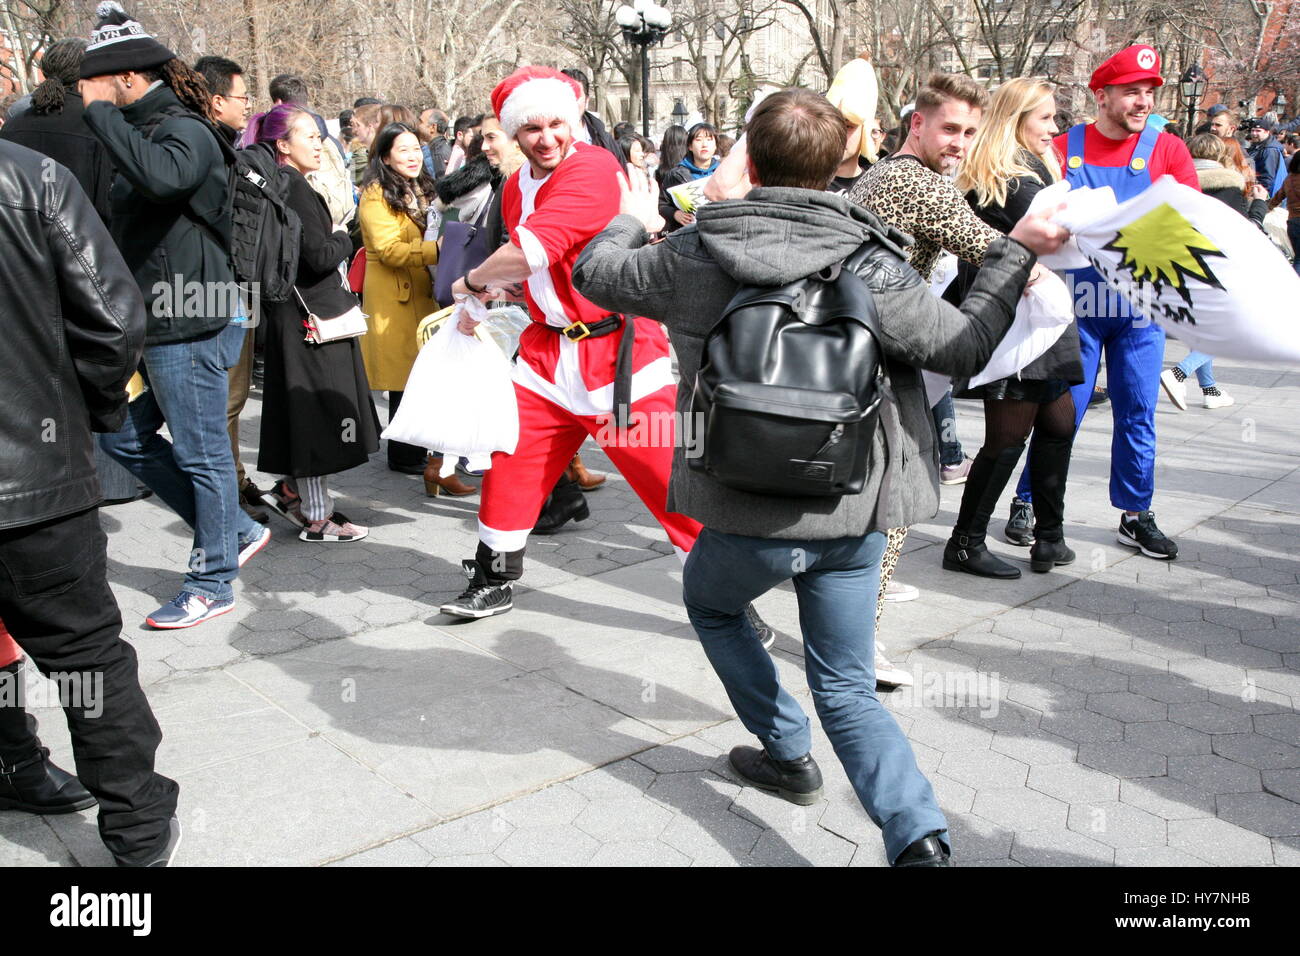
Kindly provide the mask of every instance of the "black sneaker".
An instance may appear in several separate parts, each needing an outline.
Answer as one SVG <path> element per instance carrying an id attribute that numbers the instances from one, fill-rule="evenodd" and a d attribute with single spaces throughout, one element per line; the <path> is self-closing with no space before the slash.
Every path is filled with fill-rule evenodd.
<path id="1" fill-rule="evenodd" d="M 1103 404 L 1109 401 L 1108 389 L 1095 386 L 1093 392 L 1089 399 L 1088 405 L 1090 407 Z"/>
<path id="2" fill-rule="evenodd" d="M 935 831 L 909 845 L 892 864 L 893 867 L 951 867 L 950 855 L 938 838 L 940 831 Z"/>
<path id="3" fill-rule="evenodd" d="M 774 644 L 776 637 L 774 630 L 761 618 L 751 602 L 745 609 L 746 616 L 757 633 L 760 644 L 765 649 L 770 649 Z"/>
<path id="4" fill-rule="evenodd" d="M 1009 519 L 1004 530 L 1004 535 L 1007 541 L 1015 545 L 1026 547 L 1032 546 L 1034 539 L 1033 529 L 1034 525 L 1034 518 L 1032 504 L 1016 496 L 1011 503 Z"/>
<path id="5" fill-rule="evenodd" d="M 821 799 L 823 791 L 821 771 L 809 753 L 790 761 L 775 761 L 765 750 L 747 746 L 737 746 L 730 751 L 729 760 L 732 768 L 744 782 L 756 788 L 776 795 L 792 803 L 802 806 L 812 805 Z"/>
<path id="6" fill-rule="evenodd" d="M 453 601 L 442 605 L 439 609 L 441 613 L 464 618 L 477 619 L 504 613 L 512 609 L 512 581 L 506 581 L 496 584 L 491 583 L 476 560 L 462 560 L 462 567 L 469 579 L 466 590 Z"/>
<path id="7" fill-rule="evenodd" d="M 1143 511 L 1132 517 L 1126 513 L 1122 515 L 1117 535 L 1117 541 L 1126 546 L 1137 549 L 1143 554 L 1149 557 L 1162 560 L 1170 560 L 1176 558 L 1178 551 L 1177 544 L 1166 536 L 1157 526 L 1152 511 Z"/>

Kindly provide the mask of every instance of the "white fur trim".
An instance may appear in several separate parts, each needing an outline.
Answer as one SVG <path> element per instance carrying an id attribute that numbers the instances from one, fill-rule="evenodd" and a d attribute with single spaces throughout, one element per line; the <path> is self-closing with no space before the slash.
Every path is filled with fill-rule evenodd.
<path id="1" fill-rule="evenodd" d="M 556 118 L 565 119 L 575 130 L 581 123 L 576 96 L 569 82 L 547 77 L 540 77 L 524 81 L 511 92 L 504 102 L 499 119 L 500 124 L 507 135 L 513 138 L 521 126 L 530 121 L 545 120 Z"/>

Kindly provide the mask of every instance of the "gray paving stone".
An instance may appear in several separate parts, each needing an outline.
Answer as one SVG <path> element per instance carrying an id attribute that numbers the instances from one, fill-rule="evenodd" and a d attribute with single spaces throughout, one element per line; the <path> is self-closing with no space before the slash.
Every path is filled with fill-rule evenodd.
<path id="1" fill-rule="evenodd" d="M 567 781 L 566 785 L 591 800 L 614 799 L 633 797 L 643 793 L 656 782 L 657 775 L 647 767 L 631 759 L 624 759 L 582 774 Z"/>
<path id="2" fill-rule="evenodd" d="M 496 811 L 508 823 L 518 828 L 533 828 L 544 827 L 553 828 L 572 823 L 589 804 L 588 799 L 568 786 L 558 784 L 501 805 Z"/>
<path id="3" fill-rule="evenodd" d="M 425 866 L 434 859 L 430 853 L 416 842 L 408 838 L 403 838 L 344 858 L 329 864 L 335 867 L 380 867 L 403 866 Z"/>
<path id="4" fill-rule="evenodd" d="M 1211 734 L 1224 734 L 1245 733 L 1251 730 L 1251 718 L 1234 710 L 1224 707 L 1213 701 L 1204 701 L 1169 705 L 1167 718 L 1173 723 Z"/>
<path id="5" fill-rule="evenodd" d="M 1261 770 L 1300 767 L 1300 749 L 1258 734 L 1220 734 L 1213 737 L 1213 750 L 1215 754 L 1249 767 Z"/>
<path id="6" fill-rule="evenodd" d="M 1031 768 L 1028 778 L 1028 787 L 1057 798 L 1067 803 L 1112 801 L 1118 798 L 1119 781 L 1109 774 L 1076 764 L 1058 764 Z"/>
<path id="7" fill-rule="evenodd" d="M 1167 839 L 1167 825 L 1165 819 L 1125 803 L 1113 802 L 1077 803 L 1070 806 L 1068 828 L 1113 848 L 1152 847 L 1165 847 Z"/>
<path id="8" fill-rule="evenodd" d="M 412 834 L 410 839 L 434 857 L 441 858 L 448 857 L 491 854 L 516 828 L 504 815 L 496 810 L 485 810 Z"/>
<path id="9" fill-rule="evenodd" d="M 1294 746 L 1300 746 L 1300 714 L 1294 713 L 1260 715 L 1253 718 L 1255 732 Z"/>
<path id="10" fill-rule="evenodd" d="M 1152 722 L 1130 723 L 1125 726 L 1124 737 L 1125 741 L 1151 751 L 1167 755 L 1192 754 L 1207 754 L 1211 752 L 1211 737 L 1203 732 L 1167 721 L 1154 721 Z"/>
<path id="11" fill-rule="evenodd" d="M 1220 757 L 1211 755 L 1170 756 L 1169 765 L 1169 778 L 1183 781 L 1215 794 L 1241 793 L 1260 790 L 1262 786 L 1259 771 Z"/>
<path id="12" fill-rule="evenodd" d="M 710 769 L 723 752 L 718 748 L 697 737 L 685 737 L 668 744 L 653 748 L 633 756 L 633 760 L 658 773 L 669 773 L 687 771 L 702 771 Z"/>
<path id="13" fill-rule="evenodd" d="M 1146 721 L 1161 721 L 1167 718 L 1168 706 L 1150 698 L 1124 691 L 1113 693 L 1101 693 L 1089 694 L 1086 703 L 1087 710 L 1127 723 Z"/>
<path id="14" fill-rule="evenodd" d="M 1180 850 L 1165 846 L 1143 846 L 1116 848 L 1115 865 L 1129 867 L 1205 867 L 1205 861 Z"/>
<path id="15" fill-rule="evenodd" d="M 603 844 L 614 842 L 639 842 L 655 840 L 672 819 L 673 813 L 662 806 L 643 797 L 595 801 L 586 807 L 573 822 L 573 825 L 594 837 Z"/>
<path id="16" fill-rule="evenodd" d="M 973 814 L 1009 830 L 1041 830 L 1065 827 L 1069 803 L 1029 788 L 1000 788 L 979 791 L 971 809 Z"/>
<path id="17" fill-rule="evenodd" d="M 1171 820 L 1168 825 L 1170 847 L 1184 852 L 1218 866 L 1251 866 L 1266 865 L 1273 862 L 1272 846 L 1267 838 L 1223 820 L 1207 818 L 1188 820 Z"/>
<path id="18" fill-rule="evenodd" d="M 1061 763 L 1074 761 L 1079 745 L 1073 741 L 1036 730 L 1030 733 L 1016 733 L 1000 732 L 996 733 L 990 748 L 995 752 L 1003 754 L 1029 765 Z"/>
<path id="19" fill-rule="evenodd" d="M 1124 724 L 1103 715 L 1082 710 L 1068 712 L 1045 715 L 1039 726 L 1044 732 L 1074 740 L 1079 743 L 1093 743 L 1121 740 L 1124 734 Z"/>
<path id="20" fill-rule="evenodd" d="M 1115 852 L 1113 848 L 1081 834 L 1067 830 L 1022 830 L 1016 832 L 1010 858 L 1027 866 L 1108 866 L 1114 864 Z"/>
<path id="21" fill-rule="evenodd" d="M 1282 797 L 1300 805 L 1300 769 L 1264 770 L 1261 775 L 1264 789 L 1268 792 Z"/>
<path id="22" fill-rule="evenodd" d="M 973 751 L 950 753 L 944 756 L 937 770 L 946 777 L 976 789 L 1018 787 L 1024 785 L 1029 769 L 1025 763 L 1000 753 Z"/>
<path id="23" fill-rule="evenodd" d="M 954 864 L 967 865 L 976 861 L 1001 860 L 1009 858 L 1014 832 L 975 815 L 953 813 L 947 815 Z"/>
<path id="24" fill-rule="evenodd" d="M 1188 702 L 1208 699 L 1208 692 L 1205 687 L 1197 684 L 1180 675 L 1133 676 L 1129 680 L 1129 690 L 1133 693 L 1159 701 L 1169 703 Z"/>
<path id="25" fill-rule="evenodd" d="M 750 854 L 764 831 L 762 827 L 733 813 L 724 810 L 711 814 L 702 820 L 684 815 L 676 816 L 659 837 L 660 841 L 684 854 L 698 865 L 723 866 L 741 865 L 750 861 Z"/>
<path id="26" fill-rule="evenodd" d="M 1121 778 L 1134 777 L 1163 777 L 1167 771 L 1167 759 L 1165 755 L 1125 742 L 1079 745 L 1078 760 L 1080 764 Z"/>
<path id="27" fill-rule="evenodd" d="M 507 837 L 495 851 L 497 857 L 511 866 L 575 866 L 588 864 L 601 846 L 595 839 L 572 825 L 546 825 L 518 829 Z"/>
<path id="28" fill-rule="evenodd" d="M 589 862 L 588 866 L 599 867 L 609 866 L 616 867 L 683 867 L 690 866 L 692 862 L 691 858 L 675 849 L 657 840 L 625 841 L 604 843 Z"/>
<path id="29" fill-rule="evenodd" d="M 751 854 L 752 860 L 757 864 L 772 866 L 844 866 L 852 860 L 856 848 L 854 844 L 816 825 L 790 830 L 768 830 L 761 835 Z"/>
<path id="30" fill-rule="evenodd" d="M 1300 836 L 1300 803 L 1269 793 L 1239 793 L 1220 795 L 1217 800 L 1217 815 L 1221 819 L 1269 837 Z"/>
<path id="31" fill-rule="evenodd" d="M 938 720 L 936 721 L 919 721 L 914 724 L 909 735 L 911 739 L 949 752 L 962 750 L 987 751 L 993 738 L 993 732 L 959 720 Z"/>

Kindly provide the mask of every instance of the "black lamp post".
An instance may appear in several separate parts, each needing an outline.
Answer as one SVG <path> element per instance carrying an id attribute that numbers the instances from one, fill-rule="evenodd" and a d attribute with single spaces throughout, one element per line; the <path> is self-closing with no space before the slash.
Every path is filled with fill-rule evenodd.
<path id="1" fill-rule="evenodd" d="M 677 98 L 673 109 L 671 113 L 673 121 L 677 125 L 684 126 L 688 112 L 681 99 Z"/>
<path id="2" fill-rule="evenodd" d="M 1207 83 L 1205 74 L 1197 64 L 1193 64 L 1184 73 L 1179 81 L 1180 93 L 1185 105 L 1187 116 L 1186 132 L 1189 136 L 1194 130 L 1197 105 L 1205 94 Z"/>
<path id="3" fill-rule="evenodd" d="M 671 13 L 651 0 L 634 0 L 633 6 L 623 5 L 615 11 L 615 18 L 623 33 L 624 39 L 630 44 L 640 48 L 642 75 L 642 119 L 643 135 L 649 138 L 649 114 L 650 110 L 649 83 L 649 47 L 662 41 L 668 32 L 671 24 Z"/>

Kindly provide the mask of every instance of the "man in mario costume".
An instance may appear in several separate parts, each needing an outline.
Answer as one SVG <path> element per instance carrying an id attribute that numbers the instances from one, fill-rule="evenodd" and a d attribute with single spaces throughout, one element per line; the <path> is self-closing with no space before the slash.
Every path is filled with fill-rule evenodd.
<path id="1" fill-rule="evenodd" d="M 592 434 L 666 531 L 677 552 L 684 557 L 696 539 L 701 525 L 686 516 L 665 511 L 671 462 L 676 389 L 666 335 L 658 324 L 642 318 L 612 314 L 587 300 L 572 285 L 572 268 L 581 251 L 618 213 L 620 201 L 619 164 L 608 151 L 576 140 L 573 130 L 581 128 L 580 89 L 574 80 L 549 67 L 529 66 L 518 70 L 495 87 L 490 100 L 503 130 L 517 141 L 527 161 L 505 184 L 501 210 L 510 241 L 454 285 L 454 293 L 496 299 L 500 291 L 521 284 L 532 322 L 521 337 L 514 375 L 520 427 L 516 452 L 495 454 L 483 486 L 476 558 L 462 562 L 470 583 L 465 592 L 439 610 L 463 618 L 486 618 L 512 609 L 512 584 L 522 576 L 525 543 L 545 500 L 586 437 Z"/>
<path id="2" fill-rule="evenodd" d="M 1154 416 L 1158 400 L 1165 341 L 1165 331 L 1113 291 L 1094 268 L 1070 271 L 1085 380 L 1072 388 L 1077 429 L 1088 407 L 1104 350 L 1113 420 L 1110 496 L 1113 505 L 1122 511 L 1116 540 L 1149 557 L 1169 561 L 1177 556 L 1177 544 L 1159 531 L 1152 511 L 1156 442 Z M 1096 123 L 1076 125 L 1055 139 L 1055 148 L 1071 187 L 1110 187 L 1121 204 L 1143 191 L 1162 176 L 1171 175 L 1186 186 L 1200 190 L 1192 158 L 1182 140 L 1147 124 L 1154 107 L 1154 89 L 1162 85 L 1160 56 L 1152 47 L 1138 44 L 1116 53 L 1097 68 L 1090 80 L 1098 111 Z M 1031 501 L 1027 467 L 1022 473 L 1016 497 Z"/>

